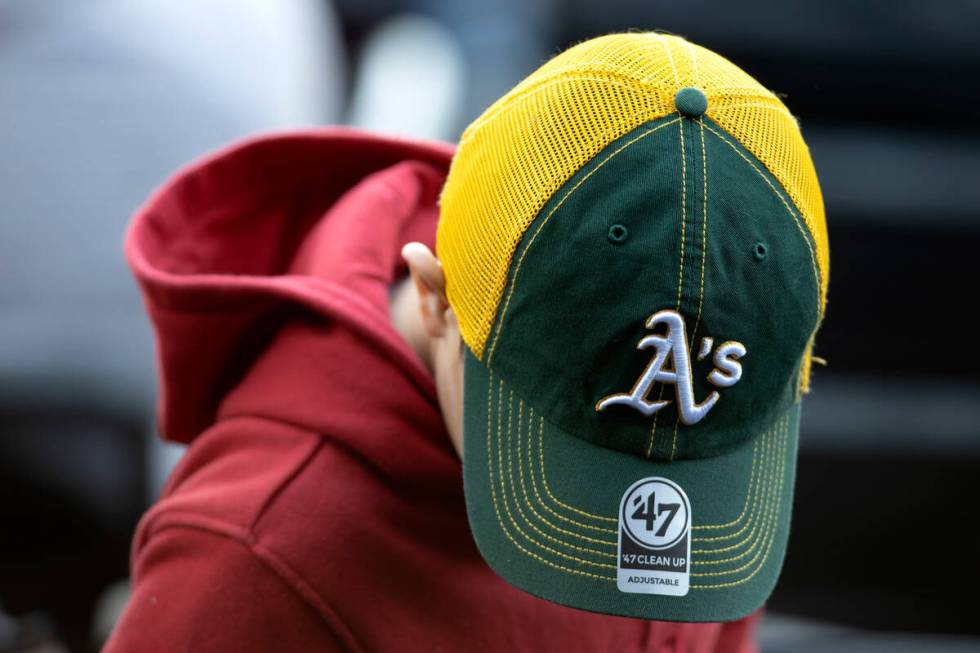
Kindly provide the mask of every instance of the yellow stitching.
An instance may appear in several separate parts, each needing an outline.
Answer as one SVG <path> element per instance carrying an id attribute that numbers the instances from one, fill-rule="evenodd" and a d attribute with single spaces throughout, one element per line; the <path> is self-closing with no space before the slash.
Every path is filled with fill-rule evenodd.
<path id="1" fill-rule="evenodd" d="M 773 516 L 773 506 L 779 503 L 778 495 L 774 494 L 776 492 L 777 478 L 781 479 L 786 467 L 783 461 L 780 465 L 780 470 L 778 474 L 774 471 L 767 486 L 766 493 L 763 503 L 762 514 L 759 519 L 755 520 L 751 532 L 741 541 L 731 545 L 717 549 L 711 549 L 697 550 L 698 554 L 718 554 L 733 551 L 742 547 L 751 542 L 751 546 L 740 554 L 734 557 L 725 559 L 711 559 L 697 562 L 693 564 L 710 566 L 740 559 L 755 549 L 759 542 L 765 539 L 770 529 Z M 781 440 L 779 456 L 785 456 L 785 436 Z M 693 556 L 696 551 L 691 551 Z"/>
<path id="2" fill-rule="evenodd" d="M 565 503 L 556 497 L 552 492 L 547 482 L 545 471 L 543 453 L 543 439 L 544 419 L 539 417 L 540 423 L 539 444 L 540 466 L 542 474 L 543 485 L 546 492 L 556 503 L 575 512 L 584 516 L 591 517 L 599 520 L 618 523 L 617 518 L 606 517 L 592 514 Z M 531 448 L 531 441 L 529 436 L 529 460 L 531 460 L 530 454 Z M 532 487 L 536 487 L 534 476 L 532 474 Z M 533 418 L 533 407 L 532 409 L 532 420 Z"/>
<path id="3" fill-rule="evenodd" d="M 774 514 L 772 508 L 767 508 L 768 514 L 765 522 L 761 523 L 762 529 L 758 537 L 752 536 L 751 545 L 741 553 L 727 558 L 712 560 L 702 560 L 692 561 L 692 566 L 705 567 L 709 567 L 734 562 L 746 557 L 758 548 L 761 542 L 765 541 L 771 534 Z M 750 541 L 743 541 L 737 546 L 732 548 L 739 548 Z M 730 572 L 724 572 L 712 572 L 718 575 L 722 575 Z M 692 550 L 692 556 L 695 554 Z"/>
<path id="4" fill-rule="evenodd" d="M 657 424 L 660 412 L 659 411 L 654 415 L 654 419 L 652 424 L 650 440 L 649 440 L 646 452 L 645 457 L 649 459 L 651 455 L 654 446 Z M 657 400 L 658 402 L 662 400 L 665 385 L 661 384 L 659 388 Z"/>
<path id="5" fill-rule="evenodd" d="M 491 467 L 490 472 L 492 496 L 497 519 L 502 531 L 508 539 L 523 553 L 534 559 L 562 572 L 575 574 L 600 580 L 609 581 L 615 580 L 615 577 L 596 574 L 578 569 L 569 568 L 548 560 L 528 550 L 514 540 L 503 524 L 497 505 Z M 773 531 L 768 543 L 766 551 L 758 567 L 747 576 L 739 580 L 722 583 L 691 585 L 695 589 L 716 589 L 741 585 L 752 578 L 764 567 L 776 536 L 776 531 Z M 697 577 L 733 574 L 751 566 L 755 560 L 737 569 L 724 572 L 710 572 L 691 574 Z M 783 469 L 785 469 L 785 456 L 787 444 L 785 426 L 783 431 L 782 462 Z M 490 443 L 491 423 L 488 414 L 488 454 L 492 449 Z M 492 404 L 492 390 L 488 385 L 488 409 Z M 782 495 L 782 489 L 784 477 L 784 473 L 780 478 L 778 497 Z M 500 419 L 498 415 L 498 437 L 499 439 Z M 582 562 L 586 562 L 570 556 L 564 556 Z M 498 460 L 501 456 L 498 445 Z M 502 404 L 502 383 L 500 402 Z M 492 460 L 492 456 L 488 456 L 488 462 Z M 508 516 L 514 521 L 508 510 Z M 492 371 L 491 373 L 491 386 L 492 384 Z M 540 543 L 534 542 L 541 547 Z M 499 459 L 498 463 L 502 464 Z"/>
<path id="6" fill-rule="evenodd" d="M 750 498 L 753 488 L 755 480 L 758 448 L 758 439 L 753 445 L 753 461 L 750 470 L 750 478 L 748 483 L 742 508 L 738 516 L 726 523 L 722 524 L 714 524 L 696 525 L 692 526 L 692 530 L 716 530 L 726 528 L 737 525 L 745 515 L 751 502 Z"/>
<path id="7" fill-rule="evenodd" d="M 531 248 L 537 236 L 555 213 L 570 196 L 587 180 L 613 158 L 638 141 L 660 129 L 678 122 L 679 117 L 670 121 L 651 128 L 638 135 L 612 152 L 573 186 L 549 212 L 534 232 L 527 244 L 522 250 L 510 282 L 508 292 L 493 337 L 493 342 L 487 355 L 486 365 L 489 367 L 509 305 L 523 261 L 527 253 Z"/>
<path id="8" fill-rule="evenodd" d="M 772 545 L 776 538 L 776 532 L 778 532 L 778 525 L 777 530 L 770 539 L 767 545 L 766 552 L 762 560 L 753 572 L 747 576 L 737 580 L 728 582 L 711 584 L 691 585 L 692 589 L 718 589 L 737 586 L 749 581 L 762 569 L 764 568 L 769 554 L 771 551 Z"/>
<path id="9" fill-rule="evenodd" d="M 775 432 L 771 429 L 762 436 L 762 450 L 759 465 L 760 469 L 757 477 L 755 471 L 758 442 L 752 448 L 752 471 L 749 477 L 749 487 L 745 494 L 745 499 L 742 505 L 742 510 L 736 518 L 726 524 L 707 526 L 693 526 L 691 530 L 702 529 L 714 530 L 738 525 L 744 516 L 748 516 L 748 524 L 755 520 L 755 500 L 759 495 L 759 488 L 764 484 L 768 484 L 769 472 L 762 468 L 766 466 L 768 441 Z M 706 537 L 693 537 L 691 542 L 713 542 L 718 540 Z M 730 539 L 744 530 L 744 526 L 732 535 L 720 539 Z M 693 553 L 712 552 L 711 548 L 703 551 L 691 551 Z M 749 510 L 750 504 L 754 509 Z"/>
<path id="10" fill-rule="evenodd" d="M 785 472 L 785 461 L 784 459 L 780 469 L 778 488 L 774 485 L 767 500 L 765 521 L 761 522 L 762 528 L 757 538 L 754 533 L 738 544 L 714 551 L 701 551 L 697 553 L 720 553 L 739 548 L 748 542 L 751 537 L 752 544 L 739 554 L 723 559 L 714 559 L 694 561 L 691 565 L 704 566 L 714 566 L 737 561 L 749 555 L 762 542 L 771 536 L 778 521 L 778 507 L 781 502 L 781 495 L 782 483 Z M 782 437 L 781 454 L 785 458 L 786 446 L 786 438 Z M 696 553 L 692 550 L 692 557 Z"/>
<path id="11" fill-rule="evenodd" d="M 696 345 L 697 340 L 696 335 L 702 313 L 704 294 L 705 266 L 705 260 L 707 255 L 706 246 L 706 240 L 708 213 L 707 200 L 707 179 L 706 156 L 704 133 L 704 125 L 703 120 L 699 117 L 698 122 L 700 126 L 702 159 L 703 195 L 702 249 L 700 279 L 699 300 L 697 316 L 694 327 L 692 331 L 692 344 Z"/>
<path id="12" fill-rule="evenodd" d="M 744 584 L 750 580 L 760 571 L 764 568 L 773 544 L 775 540 L 775 532 L 773 537 L 769 540 L 765 554 L 754 571 L 747 576 L 735 581 L 713 584 L 694 584 L 690 585 L 690 589 L 720 589 L 738 586 Z"/>
<path id="13" fill-rule="evenodd" d="M 674 460 L 676 449 L 676 443 L 679 420 L 675 420 L 674 429 L 673 427 L 672 443 L 670 461 Z"/>
<path id="14" fill-rule="evenodd" d="M 597 574 L 582 570 L 566 567 L 548 560 L 537 554 L 528 550 L 516 541 L 504 525 L 496 498 L 492 469 L 492 446 L 491 442 L 492 424 L 489 410 L 492 405 L 492 394 L 493 374 L 491 369 L 488 385 L 488 392 L 487 405 L 488 409 L 487 424 L 488 477 L 490 481 L 491 496 L 497 521 L 501 531 L 517 549 L 526 555 L 544 564 L 562 572 L 574 574 L 605 581 L 615 581 L 617 577 Z"/>
<path id="15" fill-rule="evenodd" d="M 691 62 L 693 71 L 693 78 L 696 85 L 700 86 L 700 79 L 695 48 L 691 42 L 684 40 L 683 42 L 685 43 L 689 52 Z"/>
<path id="16" fill-rule="evenodd" d="M 482 116 L 468 126 L 461 138 L 460 145 L 471 140 L 476 132 L 497 119 L 522 99 L 529 98 L 560 83 L 586 81 L 618 86 L 642 94 L 664 90 L 660 86 L 622 73 L 612 69 L 606 70 L 596 69 L 580 71 L 576 69 L 570 70 L 558 70 L 511 97 L 508 101 L 497 108 L 491 114 Z M 736 95 L 732 97 L 742 97 L 757 98 L 757 88 L 756 94 Z M 617 128 L 633 124 L 627 121 L 616 123 Z M 658 117 L 670 114 L 667 112 Z"/>
<path id="17" fill-rule="evenodd" d="M 776 515 L 778 520 L 778 509 L 779 501 L 769 502 L 769 504 L 766 509 L 766 529 L 765 534 L 760 538 L 756 538 L 749 550 L 753 550 L 759 542 L 773 538 L 775 534 L 775 530 L 768 527 L 773 521 L 773 516 Z M 704 577 L 728 575 L 742 571 L 753 565 L 761 553 L 761 550 L 754 555 L 752 560 L 745 564 L 737 568 L 721 571 L 692 573 L 692 576 Z M 777 496 L 781 496 L 782 484 L 782 475 L 785 471 L 785 459 L 780 470 L 780 481 L 773 489 L 777 492 Z M 781 454 L 785 457 L 785 438 L 783 438 L 783 443 L 780 449 Z M 706 561 L 707 565 L 717 561 Z"/>
<path id="18" fill-rule="evenodd" d="M 703 546 L 707 543 L 728 541 L 739 538 L 751 528 L 749 535 L 744 539 L 736 541 L 733 548 L 740 546 L 750 539 L 758 524 L 764 517 L 759 514 L 765 512 L 769 495 L 775 474 L 775 469 L 767 469 L 765 473 L 765 479 L 761 479 L 755 490 L 752 510 L 748 513 L 748 517 L 738 530 L 724 536 L 706 537 L 693 537 L 692 542 Z M 699 552 L 723 552 L 721 549 L 699 549 Z M 765 456 L 770 457 L 774 453 L 771 449 L 771 445 L 767 445 L 768 452 Z"/>
<path id="19" fill-rule="evenodd" d="M 750 567 L 752 563 L 762 552 L 762 544 L 774 536 L 779 517 L 778 507 L 779 503 L 778 497 L 770 497 L 766 507 L 765 521 L 761 523 L 762 529 L 757 538 L 753 533 L 751 546 L 737 555 L 717 560 L 700 560 L 692 562 L 692 566 L 705 567 L 712 567 L 738 561 L 755 551 L 753 560 L 745 564 Z M 725 576 L 742 571 L 747 567 L 743 567 L 723 571 L 697 572 L 696 576 Z M 782 492 L 782 477 L 779 485 L 772 488 L 772 492 Z M 748 540 L 739 544 L 739 546 L 744 545 Z"/>
<path id="20" fill-rule="evenodd" d="M 778 515 L 777 518 L 777 527 L 771 531 L 768 538 L 768 542 L 765 554 L 758 566 L 750 575 L 737 581 L 733 581 L 733 584 L 740 584 L 746 582 L 763 568 L 767 559 L 778 530 Z M 691 577 L 710 577 L 727 575 L 745 570 L 753 565 L 761 552 L 760 550 L 755 556 L 753 560 L 738 568 L 726 571 L 718 572 L 707 572 L 691 573 Z M 779 494 L 781 497 L 783 485 L 783 479 L 781 476 L 779 484 Z M 785 445 L 783 451 L 783 469 L 785 472 Z M 701 588 L 713 587 L 710 585 L 697 587 Z"/>
<path id="21" fill-rule="evenodd" d="M 820 306 L 820 296 L 821 280 L 820 273 L 816 264 L 815 254 L 808 238 L 805 230 L 795 212 L 790 206 L 782 195 L 756 165 L 732 143 L 723 135 L 709 125 L 705 127 L 731 148 L 747 163 L 748 163 L 767 184 L 782 203 L 793 219 L 806 245 L 810 255 L 811 263 L 817 286 L 817 302 L 818 314 L 822 320 L 823 315 L 823 311 Z"/>
<path id="22" fill-rule="evenodd" d="M 678 284 L 677 303 L 677 311 L 680 312 L 682 299 L 683 279 L 683 268 L 685 252 L 686 232 L 686 161 L 685 138 L 683 128 L 683 120 L 679 121 L 682 162 L 682 223 L 679 278 Z M 676 440 L 679 418 L 679 414 L 675 423 L 673 433 L 670 460 L 673 461 L 676 451 Z M 651 442 L 652 442 L 656 427 L 656 418 L 655 418 L 653 431 L 651 435 Z"/>
<path id="23" fill-rule="evenodd" d="M 657 39 L 663 46 L 665 50 L 672 69 L 676 85 L 680 84 L 679 76 L 672 54 L 672 52 L 667 42 L 663 38 L 661 34 L 655 32 L 654 34 Z"/>
<path id="24" fill-rule="evenodd" d="M 702 311 L 704 287 L 704 275 L 706 252 L 707 203 L 707 173 L 703 123 L 700 116 L 697 121 L 701 127 L 702 172 L 703 184 L 702 240 L 702 248 L 698 313 L 691 336 L 692 344 L 696 345 L 696 334 Z M 691 60 L 695 85 L 700 87 L 700 77 L 697 60 L 696 50 L 693 44 L 685 40 Z M 677 427 L 675 423 L 675 433 Z"/>
<path id="25" fill-rule="evenodd" d="M 766 483 L 767 487 L 764 512 L 769 514 L 764 518 L 764 534 L 758 538 L 753 538 L 758 526 L 758 522 L 753 528 L 753 533 L 737 546 L 710 552 L 716 553 L 737 548 L 750 540 L 754 540 L 751 546 L 740 554 L 726 559 L 693 562 L 693 564 L 709 566 L 735 561 L 745 557 L 755 550 L 758 545 L 768 537 L 774 537 L 773 530 L 773 521 L 778 518 L 778 507 L 782 490 L 785 469 L 786 437 L 787 433 L 784 424 L 779 455 L 780 465 L 779 480 L 775 495 L 773 493 L 774 477 Z M 508 509 L 508 515 L 514 525 L 526 538 L 545 549 L 562 556 L 580 562 L 597 566 L 605 566 L 600 563 L 596 563 L 564 554 L 533 540 L 519 527 Z M 750 562 L 736 569 L 719 572 L 706 572 L 691 574 L 695 576 L 705 576 L 726 575 L 739 572 L 752 565 L 759 556 L 758 552 Z M 528 522 L 539 533 L 549 539 L 578 550 L 588 552 L 606 557 L 616 557 L 613 555 L 582 548 L 550 537 Z M 508 404 L 508 433 L 512 431 L 512 405 L 513 393 L 511 391 Z M 508 446 L 508 465 L 511 482 L 513 487 L 511 452 Z M 521 510 L 514 490 L 514 500 L 519 512 L 526 518 Z M 519 410 L 519 422 L 523 422 L 523 411 L 522 406 Z M 525 499 L 531 500 L 524 489 Z M 522 464 L 519 456 L 518 465 L 520 470 Z M 502 448 L 502 444 L 498 443 L 498 453 Z M 500 437 L 498 417 L 498 438 Z M 501 471 L 501 483 L 504 484 Z M 520 447 L 520 439 L 517 446 Z"/>
<path id="26" fill-rule="evenodd" d="M 745 557 L 755 550 L 759 543 L 768 538 L 767 550 L 760 565 L 764 565 L 772 546 L 778 526 L 778 508 L 782 495 L 782 490 L 785 477 L 786 456 L 788 437 L 787 425 L 788 418 L 783 418 L 780 431 L 782 435 L 779 451 L 779 461 L 780 471 L 778 475 L 779 479 L 775 495 L 772 492 L 773 478 L 766 482 L 767 488 L 764 512 L 769 513 L 765 518 L 763 535 L 755 539 L 750 547 L 738 555 L 729 558 L 717 560 L 697 561 L 691 564 L 698 565 L 711 566 L 736 561 Z M 595 566 L 612 568 L 612 566 L 581 559 L 552 549 L 530 538 L 517 524 L 505 502 L 505 508 L 511 521 L 524 537 L 535 544 L 551 552 L 578 562 Z M 753 565 L 759 556 L 757 552 L 751 561 L 735 569 L 717 572 L 709 572 L 691 573 L 694 577 L 717 576 L 727 575 L 742 571 Z M 527 523 L 539 533 L 547 538 L 574 549 L 608 557 L 614 557 L 612 555 L 576 546 L 548 536 L 528 521 Z M 522 480 L 522 490 L 530 508 L 530 498 L 526 491 L 526 487 L 523 482 L 523 464 L 521 460 L 519 449 L 521 448 L 520 429 L 519 424 L 517 442 L 518 450 L 518 465 Z M 509 394 L 508 409 L 508 438 L 512 432 L 512 409 L 513 391 Z M 541 561 L 565 571 L 590 575 L 586 572 L 565 568 L 540 558 Z M 511 483 L 513 488 L 512 455 L 508 445 L 508 466 Z M 719 553 L 742 545 L 754 537 L 750 535 L 747 539 L 733 547 L 703 552 Z M 523 401 L 519 399 L 520 405 L 518 419 L 520 425 L 523 421 Z M 500 441 L 500 420 L 498 416 L 498 459 L 502 448 Z M 513 491 L 515 505 L 523 517 L 527 519 L 521 510 L 517 497 L 516 491 Z M 758 573 L 758 568 L 748 577 L 739 581 L 732 581 L 736 584 L 746 581 Z M 715 587 L 716 585 L 697 585 L 696 588 L 701 589 Z M 542 417 L 539 422 L 543 442 L 543 429 L 544 421 Z M 529 437 L 529 461 L 531 458 L 531 442 Z M 752 468 L 754 473 L 755 465 L 755 449 Z M 716 586 L 730 586 L 732 583 L 723 583 Z M 502 470 L 500 472 L 502 487 L 504 484 Z M 529 425 L 533 422 L 533 412 L 531 413 Z M 601 578 L 608 578 L 592 574 L 591 576 Z M 533 556 L 533 554 L 519 547 L 523 551 Z M 753 529 L 753 534 L 757 528 L 757 524 Z M 543 460 L 543 445 L 541 452 Z M 503 386 L 501 382 L 501 395 Z M 542 497 L 538 496 L 539 502 Z M 502 395 L 500 399 L 502 404 Z"/>
<path id="27" fill-rule="evenodd" d="M 748 163 L 767 184 L 782 203 L 793 219 L 805 242 L 809 251 L 814 274 L 819 288 L 820 280 L 820 275 L 815 262 L 815 255 L 808 239 L 806 233 L 795 212 L 790 206 L 782 195 L 774 186 L 770 180 L 759 170 L 757 166 L 732 143 L 726 137 L 710 126 L 705 127 L 729 146 L 744 160 Z"/>
<path id="28" fill-rule="evenodd" d="M 765 455 L 763 454 L 760 462 L 758 452 L 760 442 L 756 441 L 753 445 L 753 461 L 750 470 L 750 478 L 747 486 L 742 508 L 738 516 L 726 523 L 720 524 L 706 524 L 692 526 L 692 530 L 716 530 L 736 526 L 747 515 L 754 484 L 757 480 L 756 475 L 757 466 L 764 465 Z M 557 504 L 583 516 L 609 522 L 618 523 L 616 518 L 607 517 L 587 512 L 564 502 L 555 495 L 551 489 L 546 477 L 543 443 L 544 417 L 539 417 L 539 435 L 538 439 L 539 447 L 539 468 L 541 472 L 543 485 L 546 494 Z M 532 488 L 541 505 L 549 509 L 538 491 L 534 473 L 530 474 Z M 534 460 L 531 452 L 531 440 L 529 429 L 528 456 L 529 463 Z M 772 429 L 762 436 L 763 441 L 775 431 Z M 706 541 L 705 539 L 695 537 L 692 541 Z M 533 406 L 530 413 L 533 421 Z M 532 463 L 530 469 L 535 468 Z M 578 537 L 587 537 L 577 534 Z"/>
<path id="29" fill-rule="evenodd" d="M 784 107 L 775 104 L 757 103 L 748 102 L 744 103 L 725 104 L 723 100 L 719 100 L 713 105 L 712 113 L 716 113 L 728 109 L 749 107 L 754 108 L 761 108 L 774 110 L 785 115 L 795 122 L 797 122 L 796 117 Z"/>
<path id="30" fill-rule="evenodd" d="M 585 553 L 590 553 L 601 557 L 616 558 L 616 553 L 600 551 L 576 545 L 545 533 L 534 524 L 523 511 L 516 489 L 512 472 L 513 461 L 509 443 L 507 456 L 508 462 L 508 472 L 510 479 L 511 492 L 517 511 L 527 525 L 544 538 L 557 544 Z M 526 505 L 543 521 L 559 531 L 572 535 L 577 534 L 556 527 L 545 520 L 536 512 L 530 504 L 530 500 L 524 489 Z M 508 440 L 510 440 L 511 418 L 511 410 L 509 406 L 508 421 Z M 520 430 L 520 423 L 522 419 L 519 415 L 518 422 L 518 433 Z M 519 460 L 518 462 L 519 470 L 523 476 Z M 506 488 L 502 488 L 502 493 L 506 495 Z M 511 392 L 511 400 L 514 393 Z M 522 479 L 522 490 L 523 488 L 523 477 Z M 518 451 L 520 445 L 518 441 Z"/>
<path id="31" fill-rule="evenodd" d="M 506 494 L 506 484 L 503 474 L 503 462 L 501 445 L 502 439 L 502 421 L 500 417 L 500 411 L 498 411 L 497 420 L 497 439 L 498 473 L 502 494 L 504 508 L 510 522 L 525 540 L 541 549 L 570 560 L 595 567 L 611 569 L 616 569 L 615 565 L 604 563 L 600 563 L 576 557 L 553 548 L 534 539 L 523 530 L 514 518 L 511 512 Z M 503 382 L 499 386 L 499 405 L 502 409 Z"/>
<path id="32" fill-rule="evenodd" d="M 679 271 L 678 280 L 677 303 L 677 309 L 679 312 L 682 300 L 683 278 L 686 233 L 686 157 L 683 126 L 683 120 L 679 120 L 679 127 L 682 161 L 682 225 Z"/>
<path id="33" fill-rule="evenodd" d="M 738 530 L 728 534 L 710 537 L 696 537 L 691 541 L 700 542 L 716 542 L 730 540 L 737 538 L 749 528 L 756 520 L 758 513 L 755 506 L 760 503 L 768 491 L 770 480 L 775 474 L 773 458 L 773 450 L 776 433 L 774 428 L 765 436 L 761 467 L 765 469 L 765 479 L 760 484 L 765 484 L 765 489 L 760 490 L 760 486 L 756 487 L 753 502 L 753 507 L 749 514 L 749 518 Z"/>
<path id="34" fill-rule="evenodd" d="M 611 534 L 617 536 L 618 530 L 584 524 L 557 512 L 549 507 L 543 500 L 538 492 L 536 483 L 532 474 L 532 488 L 538 498 L 540 505 L 552 515 L 562 520 L 580 527 Z M 589 541 L 606 544 L 609 541 L 599 540 L 582 535 L 575 534 L 581 538 Z M 542 476 L 544 485 L 547 491 L 548 487 L 545 471 L 542 466 Z M 543 434 L 544 422 L 543 418 L 539 418 L 541 426 L 542 438 L 543 441 Z"/>
<path id="35" fill-rule="evenodd" d="M 519 469 L 521 485 L 525 500 L 525 504 L 540 521 L 559 532 L 593 542 L 614 547 L 618 544 L 614 541 L 608 541 L 591 538 L 557 526 L 545 518 L 536 511 L 526 490 L 523 472 L 523 463 L 521 459 L 521 426 L 523 419 L 523 401 L 519 399 L 519 408 L 517 432 L 517 465 Z M 520 507 L 517 494 L 515 489 L 513 493 L 518 510 L 527 523 L 537 532 L 546 538 L 559 544 L 566 545 L 571 548 L 605 557 L 615 558 L 617 554 L 583 547 L 570 543 L 545 533 L 535 526 Z M 511 487 L 516 488 L 512 474 L 511 454 L 510 445 L 508 445 L 508 467 L 511 479 Z M 508 439 L 510 439 L 510 416 L 508 422 Z M 510 391 L 510 397 L 512 401 L 514 392 Z"/>
<path id="36" fill-rule="evenodd" d="M 559 499 L 553 494 L 547 481 L 544 462 L 543 443 L 544 417 L 539 417 L 539 453 L 540 469 L 544 488 L 546 493 L 559 505 L 587 517 L 591 517 L 600 520 L 614 523 L 618 523 L 617 518 L 606 517 L 599 515 L 592 514 L 565 503 Z M 531 474 L 532 486 L 536 492 L 536 485 L 533 473 Z M 531 440 L 529 435 L 529 461 L 531 461 Z M 616 533 L 615 529 L 608 532 Z M 533 420 L 533 407 L 531 412 Z"/>
<path id="37" fill-rule="evenodd" d="M 678 118 L 682 159 L 682 236 L 681 241 L 677 304 L 676 309 L 679 313 L 681 305 L 681 297 L 683 285 L 683 268 L 685 237 L 686 213 L 686 159 L 683 129 L 683 118 Z M 654 416 L 650 437 L 645 455 L 649 460 L 654 444 L 659 416 L 659 410 Z M 661 401 L 663 396 L 665 386 L 661 383 L 658 393 L 657 402 Z M 676 424 L 675 422 L 674 439 L 674 447 L 676 444 Z M 673 445 L 672 447 L 671 461 L 673 458 Z"/>
<path id="38" fill-rule="evenodd" d="M 649 81 L 650 78 L 639 78 L 625 74 L 613 68 L 605 68 L 593 65 L 590 69 L 582 69 L 576 66 L 563 69 L 556 69 L 549 75 L 510 97 L 507 101 L 495 109 L 491 108 L 467 127 L 460 140 L 461 145 L 471 140 L 475 134 L 485 126 L 498 119 L 520 101 L 534 96 L 560 83 L 591 82 L 616 86 L 642 94 L 664 92 L 663 87 L 658 83 Z M 743 104 L 723 104 L 729 100 L 736 100 L 779 101 L 774 97 L 760 95 L 759 88 L 736 86 L 713 86 L 708 90 L 712 95 L 712 106 L 718 109 L 732 107 L 738 108 L 744 106 L 770 108 L 784 113 L 795 121 L 796 119 L 786 108 L 771 104 L 747 102 Z M 626 121 L 615 123 L 618 129 L 634 123 Z M 675 73 L 675 82 L 679 87 L 680 82 Z M 731 91 L 745 91 L 743 94 Z M 663 103 L 669 106 L 669 100 Z"/>

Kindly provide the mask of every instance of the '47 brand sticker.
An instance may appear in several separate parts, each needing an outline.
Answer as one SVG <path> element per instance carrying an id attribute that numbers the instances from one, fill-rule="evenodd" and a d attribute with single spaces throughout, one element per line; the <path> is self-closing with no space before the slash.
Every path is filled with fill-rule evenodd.
<path id="1" fill-rule="evenodd" d="M 689 588 L 691 511 L 689 500 L 684 492 L 676 483 L 661 477 L 649 477 L 636 482 L 624 493 L 619 512 L 619 525 L 617 579 L 618 589 L 623 592 L 679 596 L 687 595 Z"/>

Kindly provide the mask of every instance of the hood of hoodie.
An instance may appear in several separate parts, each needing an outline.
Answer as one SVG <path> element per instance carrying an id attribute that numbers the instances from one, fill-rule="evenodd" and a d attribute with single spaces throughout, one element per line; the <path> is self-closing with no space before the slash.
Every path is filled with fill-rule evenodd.
<path id="1" fill-rule="evenodd" d="M 449 442 L 431 416 L 439 417 L 433 380 L 406 342 L 393 330 L 388 313 L 388 286 L 406 272 L 399 255 L 401 245 L 414 239 L 434 246 L 438 196 L 453 152 L 452 146 L 381 137 L 349 129 L 327 128 L 250 139 L 186 167 L 163 185 L 136 214 L 126 236 L 125 253 L 140 285 L 155 330 L 160 381 L 159 430 L 165 439 L 189 444 L 226 412 L 258 414 L 323 432 L 351 430 L 350 415 L 335 406 L 352 405 L 361 416 L 391 401 L 350 379 L 364 365 L 388 369 L 415 394 L 414 402 L 401 396 L 409 412 L 419 413 L 420 397 L 427 414 L 414 419 L 444 450 Z M 319 410 L 317 397 L 329 397 L 330 410 Z M 303 386 L 299 393 L 290 380 Z"/>

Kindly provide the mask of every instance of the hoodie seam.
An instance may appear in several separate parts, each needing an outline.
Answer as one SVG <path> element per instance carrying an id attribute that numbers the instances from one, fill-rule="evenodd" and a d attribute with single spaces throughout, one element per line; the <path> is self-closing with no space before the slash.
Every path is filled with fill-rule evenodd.
<path id="1" fill-rule="evenodd" d="M 289 472 L 266 497 L 247 528 L 249 532 L 254 534 L 257 530 L 258 524 L 267 511 L 285 490 L 292 484 L 295 479 L 303 473 L 317 454 L 323 445 L 323 440 L 319 438 L 314 438 L 309 449 L 297 464 L 294 469 Z"/>
<path id="2" fill-rule="evenodd" d="M 343 643 L 347 650 L 358 653 L 364 650 L 351 630 L 339 616 L 330 603 L 303 580 L 301 576 L 273 551 L 258 542 L 252 530 L 210 516 L 188 511 L 170 510 L 165 514 L 159 515 L 150 526 L 152 533 L 148 534 L 142 548 L 148 546 L 151 535 L 167 530 L 177 530 L 184 529 L 202 532 L 233 541 L 244 547 L 249 554 L 268 570 L 320 616 L 334 636 Z"/>
<path id="3" fill-rule="evenodd" d="M 392 478 L 390 473 L 376 461 L 339 440 L 329 439 L 329 435 L 316 427 L 283 417 L 267 415 L 257 411 L 226 412 L 219 415 L 218 421 L 223 422 L 227 420 L 260 420 L 275 423 L 316 435 L 319 440 L 308 460 L 301 464 L 299 469 L 290 477 L 289 483 L 299 474 L 306 465 L 322 448 L 330 447 L 345 454 L 358 461 L 362 466 L 375 472 L 384 478 L 388 479 Z M 448 435 L 445 435 L 444 442 L 434 438 L 427 438 L 424 442 L 449 456 L 454 456 Z M 275 497 L 270 497 L 263 505 L 261 512 L 265 512 Z M 460 465 L 461 461 L 457 458 L 453 458 L 454 464 Z M 258 522 L 258 517 L 252 520 L 253 528 Z M 289 484 L 284 482 L 282 488 Z M 279 495 L 278 490 L 273 493 Z"/>

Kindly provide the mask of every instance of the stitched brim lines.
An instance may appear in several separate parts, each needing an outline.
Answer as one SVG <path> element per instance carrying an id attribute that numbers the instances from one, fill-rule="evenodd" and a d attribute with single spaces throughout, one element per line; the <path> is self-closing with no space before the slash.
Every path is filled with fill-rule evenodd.
<path id="1" fill-rule="evenodd" d="M 614 518 L 595 514 L 561 500 L 546 478 L 544 420 L 491 373 L 487 391 L 487 469 L 491 498 L 499 529 L 519 552 L 555 570 L 604 581 L 615 581 L 617 534 Z M 752 463 L 741 512 L 726 523 L 695 525 L 691 578 L 700 580 L 691 589 L 714 589 L 738 585 L 757 575 L 768 559 L 780 527 L 790 433 L 789 418 L 784 417 L 753 445 Z"/>

